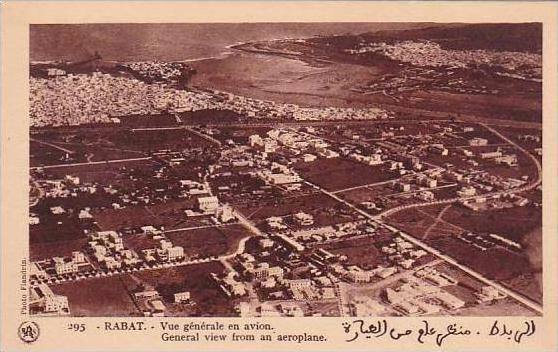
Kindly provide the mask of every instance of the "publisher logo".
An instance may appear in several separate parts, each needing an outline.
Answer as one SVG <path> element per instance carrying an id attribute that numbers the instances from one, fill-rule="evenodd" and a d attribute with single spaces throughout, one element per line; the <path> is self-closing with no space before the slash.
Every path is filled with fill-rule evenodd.
<path id="1" fill-rule="evenodd" d="M 31 343 L 35 342 L 38 338 L 40 333 L 40 330 L 38 324 L 34 322 L 29 322 L 27 321 L 22 323 L 19 327 L 18 331 L 18 335 L 21 340 L 26 343 Z"/>

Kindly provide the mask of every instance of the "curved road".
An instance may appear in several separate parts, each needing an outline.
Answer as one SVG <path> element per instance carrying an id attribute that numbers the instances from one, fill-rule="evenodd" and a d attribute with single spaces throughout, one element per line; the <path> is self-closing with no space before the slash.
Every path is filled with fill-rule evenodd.
<path id="1" fill-rule="evenodd" d="M 418 207 L 422 207 L 441 204 L 448 204 L 460 201 L 474 200 L 485 197 L 491 197 L 513 192 L 514 193 L 528 191 L 533 189 L 542 183 L 542 166 L 538 159 L 533 154 L 499 132 L 485 124 L 481 123 L 481 125 L 502 139 L 515 147 L 533 161 L 537 169 L 537 179 L 528 184 L 520 187 L 506 190 L 493 192 L 475 196 L 462 198 L 458 197 L 423 203 L 418 203 L 400 206 L 390 209 L 376 215 L 377 219 L 388 216 L 403 210 Z"/>

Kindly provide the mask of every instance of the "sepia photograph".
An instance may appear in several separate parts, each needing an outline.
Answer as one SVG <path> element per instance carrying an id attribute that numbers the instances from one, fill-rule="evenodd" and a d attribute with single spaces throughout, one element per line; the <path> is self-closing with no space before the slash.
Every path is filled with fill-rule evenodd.
<path id="1" fill-rule="evenodd" d="M 31 317 L 330 317 L 541 316 L 543 312 L 542 211 L 543 24 L 539 22 L 506 23 L 416 22 L 250 22 L 242 23 L 86 23 L 29 25 L 29 281 L 28 310 Z"/>

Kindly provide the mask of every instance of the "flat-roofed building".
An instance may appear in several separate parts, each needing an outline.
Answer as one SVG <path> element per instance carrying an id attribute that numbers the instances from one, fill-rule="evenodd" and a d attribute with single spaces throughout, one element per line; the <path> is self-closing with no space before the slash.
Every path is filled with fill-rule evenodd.
<path id="1" fill-rule="evenodd" d="M 190 299 L 190 293 L 189 291 L 185 291 L 183 292 L 179 292 L 174 294 L 174 301 L 175 303 L 179 303 L 188 302 Z"/>
<path id="2" fill-rule="evenodd" d="M 219 202 L 217 197 L 213 196 L 208 196 L 210 197 L 199 197 L 197 200 L 198 204 L 198 208 L 203 212 L 209 213 L 210 212 L 214 212 L 218 209 L 219 205 Z"/>

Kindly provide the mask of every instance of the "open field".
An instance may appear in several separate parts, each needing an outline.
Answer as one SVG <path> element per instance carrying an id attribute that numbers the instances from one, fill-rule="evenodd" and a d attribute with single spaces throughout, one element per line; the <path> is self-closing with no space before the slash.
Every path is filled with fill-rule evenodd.
<path id="1" fill-rule="evenodd" d="M 433 218 L 426 216 L 416 209 L 412 208 L 407 210 L 404 212 L 398 212 L 388 217 L 388 223 L 392 223 L 398 228 L 418 238 L 423 238 L 425 233 L 427 229 L 435 223 Z"/>
<path id="2" fill-rule="evenodd" d="M 47 139 L 41 139 L 39 144 L 35 139 L 30 141 L 30 163 L 31 167 L 40 166 L 75 163 L 92 162 L 121 159 L 136 158 L 147 156 L 143 151 L 127 149 L 111 145 L 96 144 L 92 143 L 86 145 L 81 142 L 74 142 L 50 141 Z M 62 149 L 69 151 L 67 152 L 60 149 Z"/>
<path id="3" fill-rule="evenodd" d="M 123 127 L 117 125 L 110 129 L 102 128 L 84 127 L 69 133 L 62 128 L 54 130 L 46 129 L 35 129 L 31 136 L 30 147 L 30 166 L 40 166 L 57 164 L 91 162 L 120 159 L 145 157 L 148 153 L 163 149 L 172 149 L 177 150 L 193 148 L 205 148 L 213 146 L 211 142 L 186 129 L 158 130 L 141 129 L 145 125 L 139 124 L 136 129 Z M 155 121 L 151 123 L 158 126 Z M 205 112 L 206 115 L 212 112 Z"/>
<path id="4" fill-rule="evenodd" d="M 359 215 L 351 209 L 328 196 L 321 193 L 313 193 L 313 194 L 297 196 L 285 198 L 279 198 L 261 205 L 245 205 L 237 206 L 238 209 L 250 219 L 255 222 L 257 226 L 263 229 L 265 228 L 265 219 L 269 217 L 276 216 L 283 217 L 284 222 L 292 229 L 300 228 L 301 226 L 295 223 L 291 215 L 300 212 L 304 212 L 313 216 L 314 220 L 313 226 L 324 226 L 351 221 L 358 219 Z"/>
<path id="5" fill-rule="evenodd" d="M 125 247 L 133 250 L 139 253 L 143 250 L 156 248 L 160 247 L 160 241 L 154 240 L 149 236 L 142 233 L 136 233 L 132 234 L 123 236 L 123 242 Z"/>
<path id="6" fill-rule="evenodd" d="M 377 182 L 389 180 L 397 177 L 395 174 L 387 170 L 382 166 L 369 166 L 356 162 L 340 158 L 332 158 L 330 159 L 319 159 L 315 161 L 307 163 L 298 163 L 295 167 L 302 177 L 313 183 L 315 183 L 331 191 Z"/>
<path id="7" fill-rule="evenodd" d="M 367 202 L 374 201 L 378 197 L 386 196 L 392 194 L 396 193 L 398 192 L 388 185 L 383 184 L 385 185 L 381 185 L 364 187 L 346 191 L 341 191 L 336 195 L 350 202 L 355 203 Z"/>
<path id="8" fill-rule="evenodd" d="M 34 261 L 41 260 L 58 256 L 71 256 L 72 251 L 84 251 L 87 245 L 87 239 L 85 238 L 81 238 L 73 240 L 65 240 L 49 242 L 35 243 L 30 243 L 29 249 L 30 253 L 29 260 Z"/>
<path id="9" fill-rule="evenodd" d="M 229 316 L 233 315 L 233 302 L 227 298 L 223 292 L 214 284 L 209 277 L 210 273 L 220 274 L 224 271 L 224 267 L 218 262 L 212 262 L 210 263 L 176 267 L 164 269 L 144 271 L 135 274 L 139 279 L 156 288 L 162 296 L 166 305 L 173 301 L 173 293 L 188 291 L 191 293 L 191 298 L 196 304 L 196 310 L 194 314 L 200 316 Z"/>
<path id="10" fill-rule="evenodd" d="M 215 256 L 232 253 L 236 251 L 239 243 L 242 238 L 252 235 L 247 229 L 240 225 L 231 225 L 229 226 L 206 228 L 168 233 L 167 236 L 175 246 L 183 246 L 186 256 L 191 257 L 204 257 Z"/>
<path id="11" fill-rule="evenodd" d="M 46 219 L 37 225 L 31 225 L 29 228 L 29 240 L 31 244 L 64 241 L 70 241 L 78 239 L 85 238 L 83 230 L 86 229 L 92 229 L 96 228 L 94 224 L 89 221 L 81 221 L 76 218 L 72 218 L 65 216 L 53 216 Z"/>
<path id="12" fill-rule="evenodd" d="M 207 140 L 185 129 L 177 129 L 175 130 L 143 130 L 121 131 L 113 137 L 113 142 L 121 147 L 139 149 L 145 152 L 166 149 L 180 150 L 190 148 L 205 148 L 214 145 Z"/>
<path id="13" fill-rule="evenodd" d="M 129 185 L 131 183 L 125 173 L 134 170 L 141 172 L 150 172 L 160 164 L 150 160 L 142 160 L 138 161 L 130 161 L 119 163 L 114 163 L 83 165 L 76 165 L 58 168 L 44 169 L 46 179 L 58 179 L 63 178 L 67 175 L 78 176 L 82 183 L 90 182 L 91 183 L 97 183 L 117 185 Z"/>
<path id="14" fill-rule="evenodd" d="M 29 157 L 29 161 L 31 166 L 36 166 L 54 164 L 60 164 L 65 162 L 66 153 L 62 150 L 55 147 L 42 144 L 35 142 L 31 140 L 30 143 Z"/>
<path id="15" fill-rule="evenodd" d="M 293 214 L 299 211 L 308 212 L 314 212 L 320 209 L 334 207 L 340 204 L 324 194 L 318 193 L 313 194 L 281 199 L 282 198 L 275 199 L 272 203 L 256 207 L 245 208 L 241 206 L 237 207 L 251 219 L 260 220 L 273 216 L 284 216 Z"/>
<path id="16" fill-rule="evenodd" d="M 129 276 L 125 275 L 120 275 L 111 277 L 95 279 L 52 286 L 52 290 L 56 294 L 67 296 L 69 301 L 70 309 L 72 316 L 86 316 L 90 317 L 101 316 L 140 316 L 140 313 L 131 298 L 131 294 L 128 290 L 133 286 L 133 282 Z"/>
<path id="17" fill-rule="evenodd" d="M 542 221 L 542 216 L 541 209 L 530 206 L 520 207 L 516 207 L 505 209 L 494 209 L 477 212 L 467 209 L 455 203 L 445 211 L 441 217 L 442 223 L 450 223 L 467 231 L 478 233 L 494 233 L 521 243 L 524 237 L 539 226 Z M 389 217 L 391 221 L 395 221 L 402 225 L 416 221 L 420 221 L 420 213 L 423 216 L 437 217 L 442 209 L 447 205 L 434 205 L 408 210 L 402 213 L 397 213 Z"/>
<path id="18" fill-rule="evenodd" d="M 516 207 L 507 209 L 476 212 L 456 206 L 454 206 L 445 212 L 442 219 L 470 231 L 478 233 L 495 233 L 513 240 L 520 242 L 525 235 L 535 228 L 539 226 L 542 220 L 541 210 L 529 206 L 523 207 Z"/>
<path id="19" fill-rule="evenodd" d="M 446 236 L 437 238 L 431 238 L 427 243 L 454 258 L 459 262 L 464 264 L 483 274 L 487 277 L 496 280 L 507 280 L 530 271 L 529 263 L 526 256 L 506 250 L 502 248 L 492 248 L 485 251 L 481 251 L 465 243 L 458 241 L 451 237 Z"/>
<path id="20" fill-rule="evenodd" d="M 187 218 L 183 210 L 192 208 L 194 204 L 193 200 L 185 200 L 181 201 L 173 201 L 147 206 L 132 206 L 117 210 L 111 209 L 98 210 L 93 213 L 94 218 L 97 222 L 99 227 L 105 230 L 119 229 L 127 227 L 135 228 L 147 225 L 160 226 L 164 226 L 166 230 L 211 224 L 211 222 L 208 216 L 192 218 Z"/>
<path id="21" fill-rule="evenodd" d="M 33 140 L 54 145 L 78 153 L 86 154 L 93 148 L 111 150 L 118 152 L 141 153 L 170 148 L 175 149 L 210 146 L 207 140 L 185 129 L 149 129 L 153 127 L 165 127 L 158 120 L 151 117 L 144 118 L 136 116 L 131 116 L 123 119 L 133 121 L 135 125 L 115 125 L 110 128 L 100 128 L 83 126 L 69 134 L 64 128 L 52 129 L 44 129 L 38 128 L 33 130 L 31 143 L 41 147 L 45 144 L 39 144 Z M 200 115 L 211 115 L 212 111 L 199 111 Z M 145 125 L 140 121 L 146 121 Z"/>
<path id="22" fill-rule="evenodd" d="M 347 265 L 356 265 L 365 268 L 373 268 L 384 263 L 384 256 L 375 246 L 370 238 L 364 238 L 360 239 L 348 240 L 320 246 L 334 254 L 347 256 Z"/>

